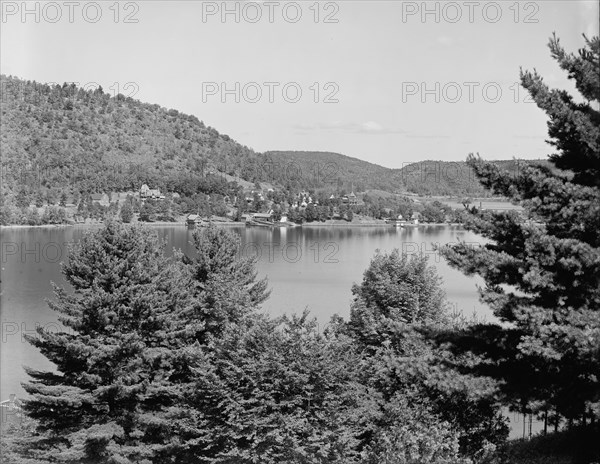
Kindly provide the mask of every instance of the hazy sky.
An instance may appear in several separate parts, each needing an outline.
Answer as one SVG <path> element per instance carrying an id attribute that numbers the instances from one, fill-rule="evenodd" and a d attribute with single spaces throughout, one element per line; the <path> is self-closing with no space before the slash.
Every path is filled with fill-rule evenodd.
<path id="1" fill-rule="evenodd" d="M 518 86 L 519 68 L 537 69 L 551 86 L 575 90 L 549 55 L 546 43 L 554 30 L 568 50 L 574 51 L 585 44 L 581 34 L 598 35 L 598 1 L 499 1 L 420 2 L 347 0 L 335 2 L 202 2 L 198 1 L 88 2 L 29 2 L 25 13 L 20 2 L 2 1 L 1 73 L 42 82 L 74 82 L 90 86 L 99 83 L 107 92 L 120 92 L 140 100 L 190 113 L 255 150 L 307 150 L 334 151 L 390 167 L 424 159 L 463 160 L 469 152 L 478 152 L 486 158 L 540 158 L 552 151 L 546 143 L 546 115 L 526 99 L 526 92 Z"/>

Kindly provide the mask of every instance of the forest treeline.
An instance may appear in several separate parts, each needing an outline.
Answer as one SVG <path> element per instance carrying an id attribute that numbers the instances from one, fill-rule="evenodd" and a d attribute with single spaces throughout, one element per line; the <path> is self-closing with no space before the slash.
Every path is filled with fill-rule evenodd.
<path id="1" fill-rule="evenodd" d="M 365 191 L 374 189 L 392 192 L 410 192 L 422 195 L 485 196 L 490 194 L 478 182 L 473 170 L 463 162 L 424 161 L 415 163 L 409 154 L 403 154 L 399 169 L 390 169 L 336 153 L 273 151 L 259 154 L 205 124 L 195 116 L 105 91 L 101 87 L 84 89 L 73 84 L 53 85 L 2 75 L 0 79 L 2 133 L 0 144 L 4 203 L 15 204 L 18 194 L 32 200 L 40 195 L 57 203 L 62 194 L 77 198 L 94 193 L 136 191 L 145 183 L 166 192 L 175 192 L 189 196 L 199 193 L 224 193 L 229 182 L 239 178 L 251 182 L 268 182 L 286 190 L 320 189 Z M 513 161 L 499 162 L 515 172 L 520 168 Z"/>
<path id="2" fill-rule="evenodd" d="M 185 190 L 185 185 L 190 182 L 209 184 L 209 181 L 201 181 L 218 162 L 227 164 L 232 171 L 240 170 L 245 162 L 250 162 L 257 157 L 252 150 L 235 142 L 215 129 L 204 125 L 198 118 L 152 104 L 146 104 L 120 94 L 112 96 L 101 88 L 85 90 L 72 84 L 56 85 L 52 86 L 10 77 L 2 76 L 0 81 L 2 93 L 2 171 L 5 189 L 10 193 L 16 194 L 22 189 L 33 196 L 38 190 L 58 190 L 57 197 L 67 188 L 66 194 L 78 193 L 83 194 L 119 191 L 138 191 L 143 183 L 169 191 Z M 195 190 L 211 191 L 212 185 L 194 185 Z"/>

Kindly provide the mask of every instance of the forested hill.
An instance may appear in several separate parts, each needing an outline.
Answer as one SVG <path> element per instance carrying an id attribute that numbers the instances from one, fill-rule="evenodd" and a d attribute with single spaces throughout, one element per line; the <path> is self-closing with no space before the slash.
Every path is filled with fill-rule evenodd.
<path id="1" fill-rule="evenodd" d="M 205 124 L 195 116 L 135 100 L 120 94 L 113 96 L 101 89 L 85 90 L 74 85 L 51 86 L 2 75 L 0 79 L 2 104 L 0 149 L 2 153 L 2 177 L 3 193 L 32 196 L 36 194 L 89 193 L 136 190 L 144 183 L 165 191 L 173 191 L 189 195 L 199 192 L 225 191 L 227 182 L 221 173 L 254 182 L 266 182 L 292 190 L 315 188 L 325 188 L 364 191 L 372 189 L 433 195 L 480 196 L 486 194 L 464 162 L 454 163 L 427 161 L 396 169 L 391 169 L 335 153 L 275 151 L 259 154 Z"/>
<path id="2" fill-rule="evenodd" d="M 138 190 L 143 182 L 170 191 L 186 187 L 181 184 L 215 170 L 217 163 L 227 167 L 231 171 L 240 170 L 243 163 L 251 161 L 257 156 L 253 151 L 203 123 L 197 117 L 118 95 L 112 96 L 101 89 L 85 90 L 74 85 L 53 86 L 1 76 L 2 102 L 2 135 L 0 143 L 4 184 L 9 191 L 22 188 L 30 190 L 53 188 L 62 189 L 67 185 L 73 190 L 89 193 L 108 191 Z"/>
<path id="3" fill-rule="evenodd" d="M 260 173 L 274 181 L 302 187 L 327 187 L 357 191 L 378 190 L 400 193 L 413 193 L 421 195 L 444 196 L 475 196 L 480 197 L 491 195 L 477 180 L 473 170 L 464 161 L 442 161 L 428 160 L 411 163 L 407 162 L 399 169 L 391 169 L 336 153 L 322 152 L 290 151 L 270 151 L 258 156 L 261 164 Z M 503 160 L 495 162 L 502 168 L 516 176 L 523 162 L 511 160 Z M 544 160 L 532 160 L 527 163 L 544 165 L 550 167 L 550 163 Z"/>
<path id="4" fill-rule="evenodd" d="M 329 187 L 333 189 L 343 189 L 359 191 L 374 189 L 392 192 L 401 188 L 400 176 L 393 170 L 355 158 L 336 153 L 326 152 L 292 151 L 269 151 L 260 156 L 262 164 L 262 171 L 275 180 L 280 182 L 284 182 L 293 187 Z"/>
<path id="5" fill-rule="evenodd" d="M 478 181 L 472 168 L 462 161 L 451 162 L 428 160 L 405 165 L 400 169 L 394 171 L 396 176 L 400 178 L 400 184 L 405 191 L 421 195 L 444 196 L 464 196 L 483 197 L 491 195 L 490 191 L 485 189 Z M 516 177 L 524 164 L 542 165 L 553 170 L 550 162 L 545 160 L 500 160 L 493 162 Z"/>

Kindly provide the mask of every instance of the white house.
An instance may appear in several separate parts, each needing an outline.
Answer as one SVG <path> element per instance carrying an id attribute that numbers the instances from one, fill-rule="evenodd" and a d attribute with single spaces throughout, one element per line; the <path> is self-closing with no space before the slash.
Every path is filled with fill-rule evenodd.
<path id="1" fill-rule="evenodd" d="M 110 202 L 110 200 L 107 194 L 103 193 L 97 193 L 95 194 L 91 194 L 91 199 L 93 203 L 97 203 L 103 206 L 109 206 Z"/>
<path id="2" fill-rule="evenodd" d="M 163 200 L 165 199 L 165 195 L 161 194 L 160 189 L 156 188 L 157 189 L 150 189 L 147 184 L 143 184 L 141 188 L 140 189 L 140 197 L 143 199 L 156 199 Z"/>
<path id="3" fill-rule="evenodd" d="M 140 189 L 140 195 L 142 198 L 146 198 L 149 197 L 150 188 L 149 188 L 147 184 L 143 184 Z"/>

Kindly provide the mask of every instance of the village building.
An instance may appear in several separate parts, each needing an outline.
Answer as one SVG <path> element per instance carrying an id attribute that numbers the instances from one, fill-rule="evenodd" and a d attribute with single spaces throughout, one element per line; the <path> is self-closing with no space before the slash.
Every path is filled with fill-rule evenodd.
<path id="1" fill-rule="evenodd" d="M 91 198 L 92 202 L 103 206 L 109 206 L 110 202 L 110 200 L 107 194 L 103 193 L 94 193 L 96 194 L 91 194 Z"/>
<path id="2" fill-rule="evenodd" d="M 271 221 L 273 220 L 273 215 L 272 211 L 267 212 L 269 213 L 253 213 L 253 215 L 252 215 L 254 220 Z"/>
<path id="3" fill-rule="evenodd" d="M 186 223 L 188 227 L 193 228 L 197 225 L 199 225 L 203 223 L 201 216 L 197 214 L 189 214 L 186 219 Z"/>
<path id="4" fill-rule="evenodd" d="M 143 184 L 141 188 L 140 189 L 140 198 L 142 199 L 146 199 L 165 200 L 165 195 L 161 194 L 160 189 L 151 189 L 147 184 Z"/>
<path id="5" fill-rule="evenodd" d="M 355 196 L 354 192 L 351 192 L 348 196 L 348 204 L 351 206 L 356 205 L 358 204 L 358 200 L 356 194 Z"/>
<path id="6" fill-rule="evenodd" d="M 248 213 L 241 216 L 244 221 L 249 222 L 253 221 L 266 222 L 273 222 L 273 212 L 274 211 L 270 210 L 266 213 Z"/>

